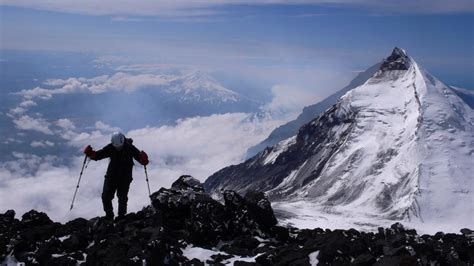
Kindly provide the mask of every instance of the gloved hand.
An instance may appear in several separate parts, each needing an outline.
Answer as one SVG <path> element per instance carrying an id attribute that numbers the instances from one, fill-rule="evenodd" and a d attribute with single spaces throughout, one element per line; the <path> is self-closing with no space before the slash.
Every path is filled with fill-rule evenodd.
<path id="1" fill-rule="evenodd" d="M 142 165 L 146 166 L 149 162 L 148 157 L 148 155 L 142 150 L 139 155 L 139 161 Z"/>
<path id="2" fill-rule="evenodd" d="M 90 145 L 89 145 L 85 147 L 84 150 L 84 155 L 85 153 L 88 157 L 93 158 L 95 157 L 96 153 Z"/>

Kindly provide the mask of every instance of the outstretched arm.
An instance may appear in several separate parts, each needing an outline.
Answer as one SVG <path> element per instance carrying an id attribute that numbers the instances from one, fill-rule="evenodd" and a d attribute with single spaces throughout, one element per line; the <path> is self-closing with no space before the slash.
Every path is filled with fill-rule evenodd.
<path id="1" fill-rule="evenodd" d="M 110 150 L 108 146 L 108 145 L 101 149 L 97 151 L 95 151 L 89 144 L 86 148 L 85 146 L 84 152 L 89 158 L 96 161 L 99 160 L 110 157 Z"/>
<path id="2" fill-rule="evenodd" d="M 148 156 L 143 150 L 141 151 L 140 151 L 134 146 L 132 146 L 132 152 L 134 159 L 138 161 L 141 164 L 145 166 L 149 163 Z"/>

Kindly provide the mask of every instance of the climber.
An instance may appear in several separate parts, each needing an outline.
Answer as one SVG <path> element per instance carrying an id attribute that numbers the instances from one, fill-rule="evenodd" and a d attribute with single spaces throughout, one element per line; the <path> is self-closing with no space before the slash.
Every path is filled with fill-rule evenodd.
<path id="1" fill-rule="evenodd" d="M 132 157 L 145 167 L 149 162 L 148 157 L 144 151 L 140 151 L 132 144 L 133 140 L 125 137 L 121 132 L 113 132 L 111 139 L 111 143 L 96 152 L 90 145 L 85 147 L 84 152 L 89 158 L 96 161 L 106 158 L 110 158 L 109 163 L 105 177 L 102 194 L 103 207 L 106 214 L 106 218 L 113 220 L 114 216 L 112 201 L 115 193 L 117 193 L 118 201 L 118 214 L 117 219 L 123 218 L 127 212 L 128 191 L 132 180 L 132 170 L 134 163 Z"/>

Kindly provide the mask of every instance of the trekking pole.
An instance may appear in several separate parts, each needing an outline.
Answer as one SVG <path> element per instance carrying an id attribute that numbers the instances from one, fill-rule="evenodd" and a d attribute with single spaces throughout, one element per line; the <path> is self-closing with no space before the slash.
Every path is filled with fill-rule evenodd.
<path id="1" fill-rule="evenodd" d="M 75 199 L 79 186 L 83 172 L 84 168 L 85 168 L 87 159 L 87 155 L 85 155 L 85 156 L 82 167 L 79 178 L 75 191 L 74 196 L 72 200 L 71 206 L 70 208 L 70 212 L 73 208 L 73 206 Z"/>
<path id="2" fill-rule="evenodd" d="M 149 195 L 150 201 L 151 199 L 151 194 L 150 189 L 148 176 L 147 172 L 147 168 L 145 164 L 144 167 L 146 179 L 148 189 Z"/>

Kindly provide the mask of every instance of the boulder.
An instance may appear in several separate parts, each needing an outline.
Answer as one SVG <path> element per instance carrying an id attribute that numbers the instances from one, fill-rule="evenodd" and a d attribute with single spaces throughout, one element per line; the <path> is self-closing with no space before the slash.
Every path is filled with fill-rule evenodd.
<path id="1" fill-rule="evenodd" d="M 35 226 L 48 225 L 53 223 L 51 220 L 45 213 L 36 211 L 37 210 L 30 210 L 29 212 L 25 213 L 22 217 L 21 223 L 22 223 L 24 227 L 31 227 Z"/>
<path id="2" fill-rule="evenodd" d="M 189 175 L 182 175 L 172 184 L 171 189 L 176 190 L 191 190 L 195 192 L 203 193 L 204 191 L 204 187 L 202 183 L 198 180 Z"/>

